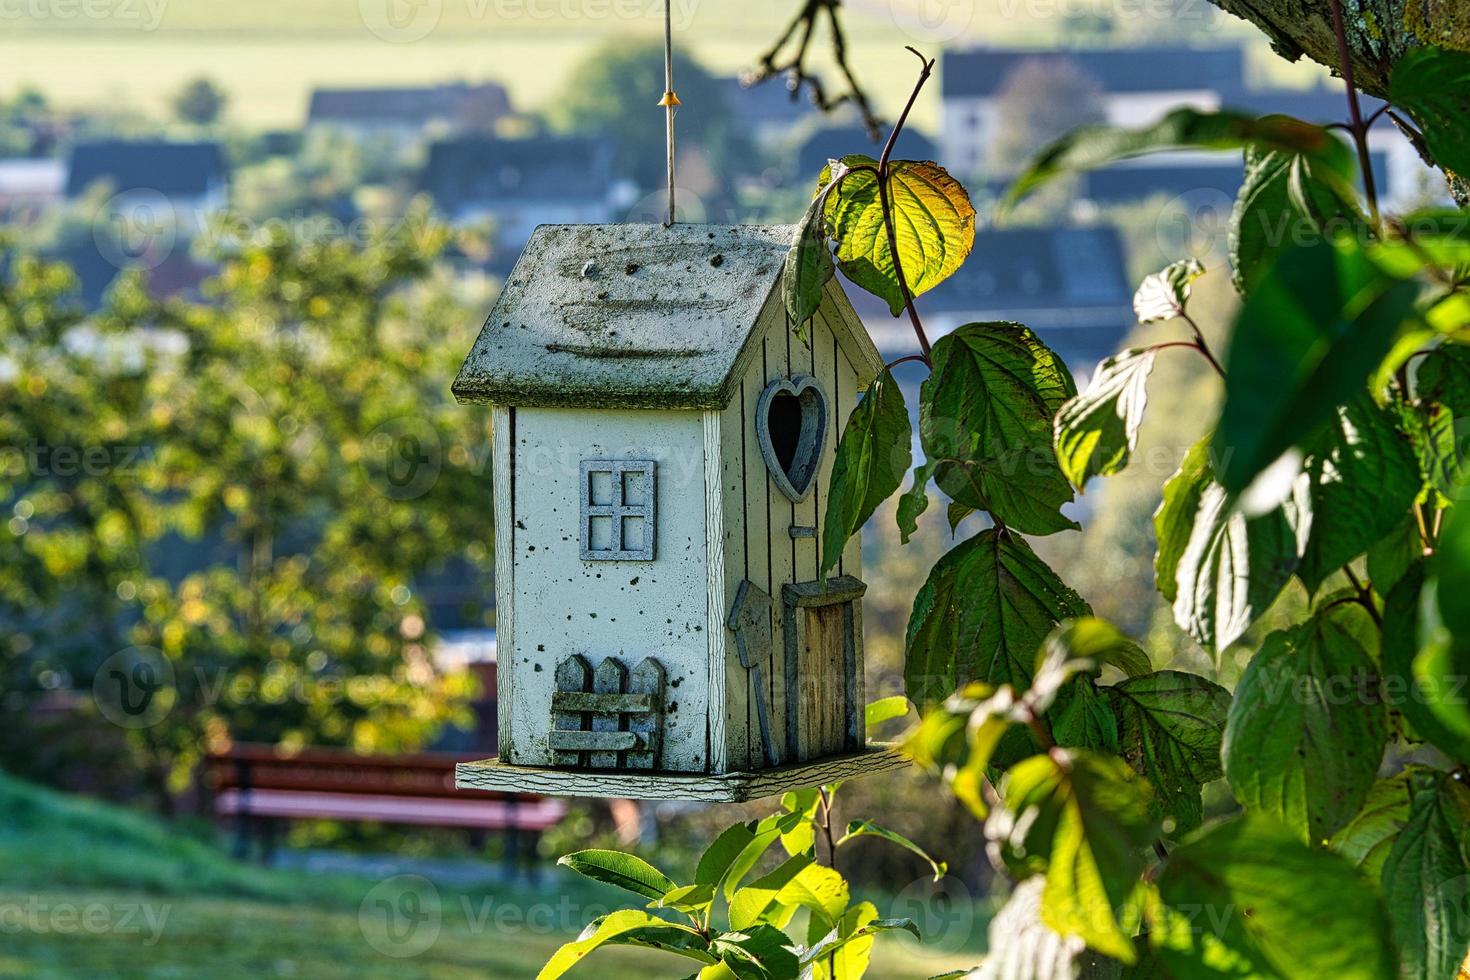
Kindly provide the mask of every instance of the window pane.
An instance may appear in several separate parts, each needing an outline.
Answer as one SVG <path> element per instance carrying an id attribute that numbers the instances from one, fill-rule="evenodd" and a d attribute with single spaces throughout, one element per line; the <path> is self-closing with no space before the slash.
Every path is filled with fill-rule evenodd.
<path id="1" fill-rule="evenodd" d="M 613 539 L 614 525 L 614 518 L 607 516 L 594 516 L 589 518 L 589 535 L 588 548 L 592 551 L 611 551 L 616 549 L 616 543 Z"/>
<path id="2" fill-rule="evenodd" d="M 588 475 L 589 485 L 589 502 L 595 506 L 608 506 L 614 504 L 613 495 L 613 474 L 609 471 L 590 471 Z"/>

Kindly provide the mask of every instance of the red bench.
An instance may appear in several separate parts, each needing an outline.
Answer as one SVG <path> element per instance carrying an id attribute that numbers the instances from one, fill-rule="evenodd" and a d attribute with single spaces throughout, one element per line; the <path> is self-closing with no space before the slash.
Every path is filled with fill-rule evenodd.
<path id="1" fill-rule="evenodd" d="M 237 857 L 248 856 L 252 837 L 260 841 L 263 859 L 272 857 L 278 824 L 301 818 L 469 829 L 477 835 L 492 829 L 506 835 L 506 863 L 514 865 L 522 853 L 534 857 L 538 836 L 561 820 L 567 810 L 561 800 L 512 793 L 461 793 L 454 788 L 455 764 L 480 759 L 478 755 L 431 753 L 395 756 L 361 756 L 346 750 L 310 748 L 288 754 L 270 745 L 237 744 L 227 751 L 209 754 L 208 762 L 217 815 L 235 820 Z"/>

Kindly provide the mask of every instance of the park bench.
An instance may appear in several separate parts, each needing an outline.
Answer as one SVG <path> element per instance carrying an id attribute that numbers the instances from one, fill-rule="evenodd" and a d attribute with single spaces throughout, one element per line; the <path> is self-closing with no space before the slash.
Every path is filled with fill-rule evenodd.
<path id="1" fill-rule="evenodd" d="M 464 794 L 454 789 L 455 764 L 480 758 L 476 755 L 429 753 L 393 756 L 365 756 L 338 749 L 313 748 L 287 753 L 267 744 L 236 744 L 228 750 L 209 754 L 208 763 L 216 815 L 235 821 L 237 857 L 249 856 L 252 838 L 259 842 L 262 859 L 269 861 L 273 854 L 279 825 L 293 820 L 314 819 L 469 829 L 477 840 L 488 830 L 504 833 L 506 863 L 513 868 L 521 858 L 534 859 L 538 836 L 561 820 L 567 810 L 563 801 L 519 793 Z"/>

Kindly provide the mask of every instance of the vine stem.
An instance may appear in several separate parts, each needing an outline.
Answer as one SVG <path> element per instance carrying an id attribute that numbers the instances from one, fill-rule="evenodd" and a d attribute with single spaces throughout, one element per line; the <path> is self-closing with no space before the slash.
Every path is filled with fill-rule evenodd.
<path id="1" fill-rule="evenodd" d="M 921 354 L 914 354 L 900 357 L 886 364 L 884 368 L 889 370 L 901 364 L 911 362 L 919 362 L 928 363 L 927 358 Z"/>
<path id="2" fill-rule="evenodd" d="M 1354 80 L 1354 71 L 1347 37 L 1341 0 L 1330 0 L 1334 33 L 1337 46 L 1342 77 L 1346 87 L 1351 123 L 1351 131 L 1363 174 L 1364 189 L 1375 229 L 1382 225 L 1376 186 L 1367 139 L 1368 128 L 1364 121 L 1357 89 Z"/>
<path id="3" fill-rule="evenodd" d="M 834 801 L 826 787 L 819 787 L 819 796 L 821 803 L 822 817 L 821 824 L 829 849 L 829 866 L 835 870 L 837 869 L 837 847 L 831 825 Z"/>
<path id="4" fill-rule="evenodd" d="M 1383 625 L 1383 620 L 1372 599 L 1371 588 L 1360 579 L 1349 565 L 1343 565 L 1342 570 L 1352 586 L 1357 592 L 1356 601 L 1366 610 L 1370 617 L 1381 631 Z"/>
<path id="5" fill-rule="evenodd" d="M 916 83 L 884 146 L 877 166 L 880 203 L 894 270 L 907 312 L 920 347 L 922 360 L 932 366 L 930 344 L 914 304 L 914 299 L 903 272 L 888 185 L 890 155 L 920 92 L 931 75 L 935 64 L 934 60 L 926 58 L 913 47 L 907 47 L 923 64 Z"/>
<path id="6" fill-rule="evenodd" d="M 1211 350 L 1204 337 L 1202 330 L 1189 313 L 1181 308 L 1179 312 L 1180 317 L 1189 325 L 1194 335 L 1194 345 L 1208 361 L 1221 378 L 1225 378 L 1226 373 L 1221 364 Z"/>

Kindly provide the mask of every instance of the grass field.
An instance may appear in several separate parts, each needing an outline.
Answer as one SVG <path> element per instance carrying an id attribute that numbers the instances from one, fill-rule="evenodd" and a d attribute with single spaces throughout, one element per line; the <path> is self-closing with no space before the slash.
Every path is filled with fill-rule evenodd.
<path id="1" fill-rule="evenodd" d="M 0 5 L 0 63 L 6 67 L 0 91 L 31 84 L 67 104 L 129 105 L 155 115 L 164 112 L 167 97 L 191 76 L 209 75 L 231 92 L 230 119 L 249 126 L 293 126 L 303 121 L 310 90 L 316 85 L 423 84 L 459 79 L 495 79 L 508 85 L 519 108 L 538 109 L 556 93 L 570 67 L 598 43 L 625 37 L 656 37 L 662 26 L 660 0 L 253 0 L 249 3 L 191 0 L 18 0 Z M 1089 8 L 1088 0 L 847 0 L 851 60 L 883 109 L 892 113 L 912 83 L 914 60 L 902 47 L 911 43 L 935 55 L 946 43 L 1055 43 L 1058 11 Z M 721 73 L 735 73 L 752 65 L 795 10 L 797 0 L 672 0 L 678 44 Z M 1200 25 L 1196 44 L 1249 32 L 1236 22 L 1219 17 Z M 938 122 L 937 98 L 918 104 L 913 121 L 931 131 Z M 825 39 L 812 49 L 825 56 Z"/>
<path id="2" fill-rule="evenodd" d="M 31 787 L 0 774 L 0 977 L 82 980 L 105 977 L 121 980 L 230 980 L 265 977 L 421 980 L 516 980 L 533 977 L 543 962 L 590 918 L 620 903 L 618 892 L 549 869 L 537 884 L 459 886 L 386 871 L 378 878 L 271 870 L 232 861 L 211 843 L 140 814 Z M 973 964 L 979 959 L 984 927 L 977 922 L 963 952 L 940 955 L 905 938 L 879 943 L 872 979 L 910 980 Z M 680 976 L 685 962 L 625 948 L 601 952 L 570 975 L 612 980 L 647 980 Z"/>

